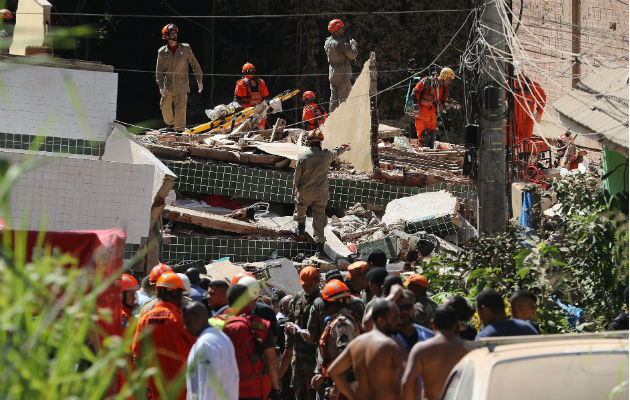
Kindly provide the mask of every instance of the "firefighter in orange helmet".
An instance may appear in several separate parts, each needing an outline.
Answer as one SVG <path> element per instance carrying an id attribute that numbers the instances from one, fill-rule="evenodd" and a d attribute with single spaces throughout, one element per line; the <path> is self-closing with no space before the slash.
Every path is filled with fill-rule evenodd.
<path id="1" fill-rule="evenodd" d="M 419 81 L 414 88 L 412 94 L 416 111 L 414 117 L 417 136 L 421 146 L 433 148 L 435 140 L 435 132 L 437 129 L 437 115 L 444 106 L 448 98 L 448 89 L 455 76 L 454 71 L 450 68 L 446 67 L 441 70 L 439 76 L 426 76 Z"/>
<path id="2" fill-rule="evenodd" d="M 313 91 L 304 91 L 302 98 L 304 105 L 302 117 L 303 124 L 305 130 L 313 130 L 317 128 L 324 123 L 328 116 L 327 112 L 315 102 L 316 96 Z"/>
<path id="3" fill-rule="evenodd" d="M 184 283 L 175 272 L 166 272 L 161 275 L 156 284 L 158 302 L 155 307 L 139 318 L 132 345 L 132 350 L 137 362 L 141 360 L 148 360 L 150 366 L 160 368 L 165 378 L 165 386 L 174 385 L 180 376 L 185 373 L 188 354 L 195 340 L 186 329 L 181 308 L 182 299 L 185 288 Z M 152 376 L 149 380 L 149 398 L 156 399 L 161 398 Z M 177 399 L 186 399 L 186 388 L 184 384 Z M 147 356 L 146 351 L 155 352 L 155 357 Z M 151 365 L 154 357 L 157 361 L 157 365 Z"/>
<path id="4" fill-rule="evenodd" d="M 251 107 L 269 99 L 269 92 L 263 79 L 255 76 L 256 68 L 251 62 L 247 62 L 242 67 L 243 78 L 237 81 L 234 93 L 234 101 L 242 105 L 243 108 Z M 262 120 L 258 126 L 262 129 L 264 129 L 266 120 Z"/>
<path id="5" fill-rule="evenodd" d="M 137 306 L 136 293 L 140 288 L 138 283 L 136 279 L 131 275 L 127 274 L 122 274 L 122 328 L 125 329 L 130 325 L 130 321 L 132 316 L 132 310 Z"/>
<path id="6" fill-rule="evenodd" d="M 189 44 L 178 42 L 178 27 L 170 22 L 162 28 L 162 38 L 167 43 L 158 50 L 156 69 L 156 81 L 161 95 L 160 106 L 162 113 L 163 119 L 168 128 L 172 127 L 176 132 L 183 132 L 186 125 L 186 109 L 188 93 L 190 90 L 188 76 L 189 64 L 192 68 L 197 81 L 199 94 L 203 90 L 202 75 L 202 70 Z"/>
<path id="7" fill-rule="evenodd" d="M 532 137 L 534 122 L 540 123 L 543 112 L 546 102 L 546 95 L 543 89 L 537 82 L 532 80 L 526 75 L 523 67 L 521 61 L 513 61 L 514 71 L 513 85 L 514 105 L 513 114 L 510 118 L 514 125 L 514 138 L 516 143 L 524 139 Z"/>
<path id="8" fill-rule="evenodd" d="M 158 301 L 156 297 L 156 284 L 158 280 L 163 273 L 169 272 L 173 272 L 172 268 L 165 264 L 160 262 L 151 269 L 149 276 L 149 289 L 151 293 L 151 297 L 149 301 L 142 305 L 136 315 L 140 316 L 144 314 L 149 310 L 153 308 Z"/>

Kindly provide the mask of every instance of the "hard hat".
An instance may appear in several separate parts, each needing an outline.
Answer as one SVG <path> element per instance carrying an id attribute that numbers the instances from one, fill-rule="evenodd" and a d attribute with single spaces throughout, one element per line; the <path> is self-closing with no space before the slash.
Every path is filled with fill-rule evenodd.
<path id="1" fill-rule="evenodd" d="M 413 274 L 408 277 L 408 278 L 405 283 L 407 287 L 411 284 L 415 284 L 425 288 L 428 288 L 429 283 L 427 278 L 423 275 L 417 274 Z"/>
<path id="2" fill-rule="evenodd" d="M 249 72 L 253 73 L 256 72 L 255 66 L 252 63 L 248 62 L 242 66 L 242 73 L 245 74 Z"/>
<path id="3" fill-rule="evenodd" d="M 0 15 L 3 19 L 8 20 L 13 19 L 13 16 L 9 9 L 0 9 Z"/>
<path id="4" fill-rule="evenodd" d="M 321 292 L 322 298 L 328 302 L 332 302 L 340 300 L 344 298 L 349 298 L 351 295 L 350 291 L 347 285 L 338 279 L 333 279 L 325 285 Z"/>
<path id="5" fill-rule="evenodd" d="M 342 28 L 344 28 L 344 23 L 339 19 L 334 19 L 330 21 L 328 25 L 328 31 L 331 32 L 336 31 Z"/>
<path id="6" fill-rule="evenodd" d="M 319 271 L 316 267 L 312 266 L 307 266 L 300 270 L 299 277 L 299 281 L 300 285 L 304 285 L 319 280 Z"/>
<path id="7" fill-rule="evenodd" d="M 169 33 L 174 30 L 176 32 L 178 32 L 178 28 L 175 24 L 169 23 L 162 28 L 162 39 L 165 40 L 169 39 Z"/>
<path id="8" fill-rule="evenodd" d="M 135 291 L 140 289 L 139 285 L 137 281 L 132 275 L 126 274 L 122 274 L 122 291 Z"/>
<path id="9" fill-rule="evenodd" d="M 240 279 L 241 279 L 244 277 L 248 277 L 255 278 L 253 274 L 246 272 L 241 272 L 234 275 L 230 283 L 230 286 L 239 283 Z"/>
<path id="10" fill-rule="evenodd" d="M 348 266 L 347 269 L 351 277 L 360 274 L 368 270 L 367 262 L 365 261 L 356 261 Z"/>
<path id="11" fill-rule="evenodd" d="M 172 272 L 172 268 L 166 264 L 160 263 L 153 267 L 153 268 L 150 273 L 150 276 L 149 281 L 151 285 L 154 285 L 162 274 L 165 272 Z"/>
<path id="12" fill-rule="evenodd" d="M 452 69 L 448 67 L 444 67 L 441 71 L 439 77 L 442 79 L 451 78 L 449 79 L 454 79 L 455 77 L 455 75 Z"/>
<path id="13" fill-rule="evenodd" d="M 189 279 L 185 274 L 181 273 L 177 273 L 178 277 L 179 276 L 183 283 L 185 288 L 183 294 L 186 295 L 190 294 L 191 284 Z"/>
<path id="14" fill-rule="evenodd" d="M 247 276 L 243 276 L 238 282 L 238 284 L 247 287 L 247 294 L 249 299 L 257 298 L 259 294 L 260 290 L 260 282 L 253 277 Z"/>
<path id="15" fill-rule="evenodd" d="M 180 290 L 184 291 L 185 287 L 184 283 L 180 277 L 176 273 L 172 272 L 166 272 L 161 275 L 156 284 L 156 287 L 160 287 L 165 288 L 171 290 Z"/>
<path id="16" fill-rule="evenodd" d="M 315 129 L 313 130 L 308 132 L 307 136 L 307 140 L 310 141 L 323 141 L 324 139 L 324 137 L 322 131 L 319 129 Z"/>
<path id="17" fill-rule="evenodd" d="M 513 62 L 514 74 L 515 75 L 519 75 L 524 72 L 524 69 L 521 61 L 516 60 Z"/>
<path id="18" fill-rule="evenodd" d="M 316 99 L 316 96 L 314 92 L 312 91 L 306 91 L 303 93 L 302 100 L 304 101 L 308 100 L 312 100 Z"/>

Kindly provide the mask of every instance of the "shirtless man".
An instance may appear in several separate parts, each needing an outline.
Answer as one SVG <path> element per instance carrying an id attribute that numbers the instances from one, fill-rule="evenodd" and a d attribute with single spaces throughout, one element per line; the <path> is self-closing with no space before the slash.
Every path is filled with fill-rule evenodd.
<path id="1" fill-rule="evenodd" d="M 404 368 L 406 356 L 404 348 L 390 336 L 399 332 L 401 323 L 399 310 L 395 303 L 384 300 L 378 300 L 372 308 L 371 313 L 375 329 L 354 339 L 349 345 L 333 362 L 328 370 L 328 374 L 334 382 L 338 391 L 345 395 L 350 400 L 399 400 L 401 396 L 399 376 Z M 352 367 L 357 382 L 351 386 L 342 373 Z"/>
<path id="2" fill-rule="evenodd" d="M 421 375 L 423 385 L 422 400 L 428 400 L 439 399 L 444 385 L 451 370 L 468 351 L 458 335 L 458 321 L 456 313 L 452 306 L 438 306 L 432 325 L 437 336 L 418 343 L 412 348 L 402 381 L 403 400 L 417 400 L 419 396 L 419 390 L 417 376 Z"/>

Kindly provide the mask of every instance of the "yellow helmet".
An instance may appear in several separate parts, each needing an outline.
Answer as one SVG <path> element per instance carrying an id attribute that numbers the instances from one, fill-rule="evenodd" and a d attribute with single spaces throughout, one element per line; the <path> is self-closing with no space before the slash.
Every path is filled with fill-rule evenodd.
<path id="1" fill-rule="evenodd" d="M 441 71 L 439 77 L 440 79 L 451 78 L 449 79 L 454 79 L 455 77 L 455 75 L 452 69 L 448 67 L 444 67 Z"/>

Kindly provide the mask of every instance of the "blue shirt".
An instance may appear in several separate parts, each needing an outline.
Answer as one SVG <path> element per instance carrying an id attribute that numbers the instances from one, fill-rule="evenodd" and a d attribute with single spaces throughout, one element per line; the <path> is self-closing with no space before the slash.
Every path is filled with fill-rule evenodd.
<path id="1" fill-rule="evenodd" d="M 191 284 L 190 294 L 189 295 L 192 300 L 197 301 L 202 301 L 205 296 L 205 292 L 199 285 L 195 284 Z"/>
<path id="2" fill-rule="evenodd" d="M 413 346 L 417 343 L 428 339 L 434 337 L 434 332 L 427 328 L 413 322 L 413 326 L 416 332 L 417 336 L 417 340 L 413 343 L 409 343 L 401 333 L 400 333 L 393 336 L 400 341 L 405 347 L 408 354 L 409 354 Z M 422 393 L 422 382 L 421 377 L 419 374 L 417 378 L 419 386 L 419 399 L 421 399 Z"/>
<path id="3" fill-rule="evenodd" d="M 476 336 L 475 340 L 477 341 L 481 338 L 485 337 L 504 336 L 533 335 L 537 335 L 538 333 L 534 327 L 527 321 L 516 319 L 509 319 L 501 319 L 493 322 L 487 326 Z"/>

